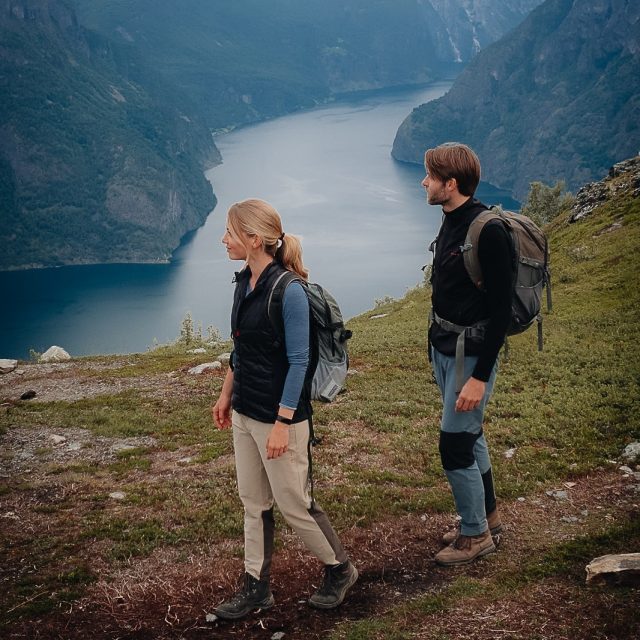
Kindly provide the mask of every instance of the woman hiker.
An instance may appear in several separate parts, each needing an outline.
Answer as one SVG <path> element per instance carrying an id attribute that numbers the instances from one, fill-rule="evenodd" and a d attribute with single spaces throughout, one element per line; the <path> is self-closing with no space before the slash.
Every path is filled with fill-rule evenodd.
<path id="1" fill-rule="evenodd" d="M 322 609 L 334 608 L 341 604 L 348 590 L 357 580 L 358 574 L 325 514 L 310 498 L 307 487 L 310 402 L 306 383 L 310 354 L 310 323 L 308 299 L 301 283 L 294 279 L 285 289 L 282 305 L 284 341 L 278 339 L 267 312 L 270 292 L 280 275 L 290 270 L 306 281 L 308 273 L 303 264 L 301 244 L 296 237 L 284 233 L 279 213 L 265 201 L 250 199 L 232 205 L 228 211 L 226 231 L 222 239 L 230 259 L 245 261 L 245 266 L 235 277 L 236 286 L 231 316 L 234 350 L 219 398 L 211 410 L 218 430 L 232 427 L 239 494 L 244 507 L 245 569 L 243 585 L 235 595 L 215 608 L 212 613 L 223 619 L 239 619 L 253 610 L 271 607 L 275 603 L 270 587 L 270 572 L 274 540 L 274 500 L 286 520 L 313 554 L 324 564 L 324 583 L 309 599 L 310 606 Z"/>

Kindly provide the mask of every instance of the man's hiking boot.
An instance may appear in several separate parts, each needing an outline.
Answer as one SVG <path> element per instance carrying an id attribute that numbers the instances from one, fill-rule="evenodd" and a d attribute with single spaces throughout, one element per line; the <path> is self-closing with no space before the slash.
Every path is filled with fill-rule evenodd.
<path id="1" fill-rule="evenodd" d="M 349 588 L 355 583 L 358 578 L 358 571 L 352 563 L 348 561 L 334 566 L 326 565 L 323 585 L 310 597 L 309 604 L 313 607 L 321 609 L 329 609 L 337 607 L 342 603 Z"/>
<path id="2" fill-rule="evenodd" d="M 480 557 L 490 553 L 495 552 L 496 548 L 488 528 L 484 533 L 476 536 L 468 536 L 461 534 L 456 538 L 452 544 L 446 547 L 436 554 L 435 560 L 439 565 L 448 566 L 467 564 Z"/>
<path id="3" fill-rule="evenodd" d="M 491 513 L 486 515 L 490 533 L 492 536 L 496 536 L 504 529 L 497 509 L 494 509 Z M 460 534 L 460 524 L 459 526 L 445 533 L 442 538 L 442 543 L 447 546 L 453 543 Z M 498 543 L 495 539 L 494 542 L 497 546 Z"/>
<path id="4" fill-rule="evenodd" d="M 235 620 L 244 617 L 253 610 L 270 608 L 274 603 L 274 599 L 270 589 L 268 580 L 258 580 L 249 573 L 245 573 L 243 587 L 233 597 L 214 608 L 213 612 L 217 617 L 227 620 Z"/>

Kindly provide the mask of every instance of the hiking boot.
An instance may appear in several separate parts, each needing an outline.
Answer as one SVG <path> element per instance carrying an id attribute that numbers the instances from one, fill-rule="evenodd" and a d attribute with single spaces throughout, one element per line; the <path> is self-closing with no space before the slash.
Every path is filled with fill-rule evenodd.
<path id="1" fill-rule="evenodd" d="M 274 599 L 269 587 L 269 580 L 258 580 L 248 573 L 244 573 L 244 586 L 233 597 L 214 608 L 213 612 L 217 617 L 227 620 L 235 620 L 243 617 L 253 610 L 270 608 L 274 603 Z"/>
<path id="2" fill-rule="evenodd" d="M 467 564 L 480 557 L 490 553 L 495 552 L 496 548 L 489 530 L 488 529 L 483 533 L 476 536 L 468 536 L 460 534 L 451 545 L 446 547 L 436 554 L 435 560 L 439 565 L 447 566 Z"/>
<path id="3" fill-rule="evenodd" d="M 496 536 L 502 531 L 503 527 L 498 511 L 495 508 L 491 513 L 486 515 L 490 533 L 492 536 Z M 442 543 L 447 546 L 453 543 L 460 534 L 460 524 L 456 528 L 445 533 L 442 538 Z M 496 544 L 498 543 L 494 540 Z"/>
<path id="4" fill-rule="evenodd" d="M 352 563 L 348 560 L 343 563 L 335 566 L 327 565 L 325 567 L 324 584 L 309 598 L 309 604 L 313 607 L 323 609 L 329 609 L 337 607 L 342 603 L 349 588 L 355 583 L 358 578 L 358 571 Z"/>

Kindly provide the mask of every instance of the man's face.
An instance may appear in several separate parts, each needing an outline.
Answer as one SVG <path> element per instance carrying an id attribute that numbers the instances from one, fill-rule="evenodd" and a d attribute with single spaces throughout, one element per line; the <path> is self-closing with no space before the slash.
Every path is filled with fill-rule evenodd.
<path id="1" fill-rule="evenodd" d="M 429 174 L 428 169 L 425 168 L 426 171 L 426 175 L 421 184 L 426 189 L 428 203 L 432 205 L 443 205 L 448 202 L 450 195 L 446 187 L 446 183 L 435 177 Z"/>

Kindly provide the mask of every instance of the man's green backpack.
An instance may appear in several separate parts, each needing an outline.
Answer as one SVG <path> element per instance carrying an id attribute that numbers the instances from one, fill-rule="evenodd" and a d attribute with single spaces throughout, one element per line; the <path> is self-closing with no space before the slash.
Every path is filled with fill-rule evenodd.
<path id="1" fill-rule="evenodd" d="M 479 215 L 471 222 L 462 250 L 465 267 L 472 281 L 479 289 L 483 289 L 483 279 L 478 256 L 478 241 L 483 228 L 488 222 L 498 219 L 502 221 L 512 241 L 515 266 L 514 273 L 511 321 L 507 335 L 519 334 L 527 329 L 536 321 L 538 325 L 538 347 L 541 351 L 543 347 L 541 303 L 543 290 L 546 286 L 548 311 L 552 308 L 548 242 L 544 232 L 527 216 L 503 210 L 499 207 L 492 207 Z"/>

